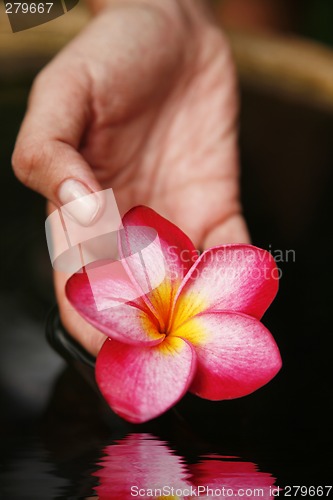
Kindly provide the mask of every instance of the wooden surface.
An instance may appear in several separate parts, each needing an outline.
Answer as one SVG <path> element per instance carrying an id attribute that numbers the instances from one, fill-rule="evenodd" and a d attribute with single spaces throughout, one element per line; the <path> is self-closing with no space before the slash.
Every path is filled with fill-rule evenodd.
<path id="1" fill-rule="evenodd" d="M 290 38 L 273 35 L 265 35 L 228 32 L 230 39 L 241 81 L 245 85 L 253 87 L 259 91 L 267 91 L 277 93 L 290 98 L 300 100 L 311 106 L 322 107 L 333 113 L 333 50 L 320 44 L 298 38 Z M 32 76 L 77 33 L 85 26 L 89 19 L 89 15 L 82 3 L 66 14 L 48 23 L 32 29 L 13 34 L 4 10 L 4 5 L 0 1 L 0 81 L 15 81 Z"/>

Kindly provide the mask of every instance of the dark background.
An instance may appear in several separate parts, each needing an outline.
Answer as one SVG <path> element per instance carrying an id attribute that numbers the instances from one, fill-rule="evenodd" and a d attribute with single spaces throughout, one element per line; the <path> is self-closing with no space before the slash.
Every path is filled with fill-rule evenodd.
<path id="1" fill-rule="evenodd" d="M 33 71 L 19 78 L 0 77 L 1 148 L 0 155 L 1 216 L 0 363 L 1 412 L 0 417 L 1 443 L 0 497 L 7 499 L 83 498 L 93 494 L 92 488 L 97 480 L 92 474 L 105 446 L 129 432 L 150 432 L 167 440 L 189 462 L 195 462 L 200 454 L 212 452 L 238 456 L 258 464 L 260 469 L 273 474 L 280 486 L 291 484 L 323 485 L 332 483 L 332 364 L 333 332 L 331 316 L 333 269 L 332 258 L 332 215 L 333 115 L 327 110 L 274 93 L 241 84 L 242 101 L 240 143 L 242 162 L 242 186 L 244 211 L 255 245 L 272 250 L 295 250 L 295 260 L 279 263 L 283 274 L 279 295 L 262 321 L 273 333 L 280 348 L 283 360 L 282 372 L 267 386 L 243 399 L 215 404 L 188 397 L 177 407 L 178 414 L 171 413 L 147 425 L 133 428 L 123 423 L 106 410 L 98 396 L 76 369 L 68 367 L 48 345 L 44 336 L 46 315 L 54 302 L 51 274 L 44 233 L 44 200 L 18 183 L 10 170 L 10 158 L 33 76 Z"/>

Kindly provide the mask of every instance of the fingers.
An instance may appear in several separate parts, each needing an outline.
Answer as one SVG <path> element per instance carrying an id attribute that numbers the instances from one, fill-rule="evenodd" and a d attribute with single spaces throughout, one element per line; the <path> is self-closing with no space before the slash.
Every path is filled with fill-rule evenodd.
<path id="1" fill-rule="evenodd" d="M 61 320 L 63 325 L 75 340 L 83 346 L 85 350 L 96 357 L 106 338 L 104 334 L 103 334 L 88 323 L 81 317 L 67 299 L 65 291 L 65 287 L 67 280 L 72 276 L 70 272 L 66 272 L 54 270 L 54 286 Z M 47 205 L 47 213 L 51 214 L 55 208 L 53 204 L 49 203 Z"/>
<path id="2" fill-rule="evenodd" d="M 37 79 L 33 87 L 27 112 L 16 142 L 12 160 L 14 171 L 19 180 L 28 187 L 38 192 L 58 206 L 75 200 L 79 200 L 75 206 L 71 215 L 82 224 L 90 224 L 99 211 L 98 200 L 89 196 L 88 201 L 80 197 L 101 189 L 90 167 L 78 151 L 79 146 L 89 117 L 87 104 L 89 100 L 88 89 L 83 78 L 80 84 L 64 69 L 55 62 L 50 65 Z"/>
<path id="3" fill-rule="evenodd" d="M 55 272 L 54 275 L 54 281 L 57 300 L 62 323 L 66 329 L 76 341 L 82 345 L 84 349 L 94 356 L 97 356 L 98 353 L 106 339 L 105 335 L 96 329 L 80 316 L 79 314 L 68 301 L 65 292 L 65 287 L 67 280 L 70 277 L 63 273 Z"/>
<path id="4" fill-rule="evenodd" d="M 211 247 L 220 245 L 225 244 L 240 243 L 244 243 L 246 244 L 251 243 L 250 237 L 246 223 L 242 215 L 240 214 L 234 214 L 229 217 L 224 221 L 222 223 L 218 224 L 207 233 L 203 242 L 203 249 L 207 249 Z"/>

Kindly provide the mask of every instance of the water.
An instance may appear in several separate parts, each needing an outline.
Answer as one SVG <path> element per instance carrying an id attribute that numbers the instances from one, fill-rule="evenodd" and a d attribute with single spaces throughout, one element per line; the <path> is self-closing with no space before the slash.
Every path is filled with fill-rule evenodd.
<path id="1" fill-rule="evenodd" d="M 250 498 L 254 498 L 258 492 L 262 498 L 271 498 L 275 480 L 270 473 L 260 471 L 255 463 L 242 461 L 234 457 L 222 456 L 215 454 L 206 455 L 197 457 L 194 463 L 181 456 L 177 450 L 173 450 L 170 444 L 146 433 L 147 434 L 130 434 L 103 449 L 103 456 L 99 464 L 101 468 L 94 473 L 100 482 L 94 489 L 100 500 L 106 500 L 111 498 L 127 500 L 136 496 L 148 498 L 152 496 L 158 497 L 167 496 L 180 497 L 199 496 L 203 498 L 230 496 L 238 498 L 245 494 Z"/>
<path id="2" fill-rule="evenodd" d="M 8 399 L 2 414 L 12 411 L 11 421 L 7 419 L 1 444 L 0 498 L 13 500 L 98 498 L 102 500 L 140 498 L 164 498 L 159 493 L 174 493 L 173 498 L 183 498 L 182 493 L 202 492 L 200 498 L 219 498 L 218 493 L 233 494 L 235 499 L 240 490 L 249 498 L 271 498 L 285 495 L 287 485 L 321 486 L 330 484 L 332 478 L 330 452 L 328 444 L 310 436 L 290 432 L 282 421 L 279 429 L 274 422 L 259 432 L 256 426 L 246 435 L 242 415 L 234 415 L 231 424 L 227 406 L 223 416 L 223 404 L 217 411 L 214 421 L 208 412 L 206 426 L 200 428 L 200 419 L 193 409 L 193 402 L 189 397 L 177 409 L 149 423 L 137 426 L 128 424 L 114 415 L 75 369 L 66 366 L 56 373 L 43 409 L 38 400 L 38 411 L 27 418 L 21 407 L 21 414 L 17 414 Z M 240 438 L 234 439 L 235 427 L 241 431 Z M 188 420 L 184 408 L 192 412 L 192 421 Z"/>

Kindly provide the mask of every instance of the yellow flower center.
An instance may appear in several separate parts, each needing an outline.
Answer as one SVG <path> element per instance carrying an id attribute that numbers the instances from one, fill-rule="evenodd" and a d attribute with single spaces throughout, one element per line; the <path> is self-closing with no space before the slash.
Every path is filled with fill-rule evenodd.
<path id="1" fill-rule="evenodd" d="M 167 337 L 181 337 L 186 339 L 195 344 L 201 336 L 193 321 L 187 321 L 206 309 L 207 304 L 202 295 L 192 292 L 185 294 L 180 294 L 175 305 L 174 302 L 180 283 L 172 283 L 168 280 L 164 280 L 165 281 L 145 297 L 149 301 L 151 312 L 149 316 L 143 313 L 142 318 L 144 329 L 156 337 L 156 334 L 163 334 Z"/>

